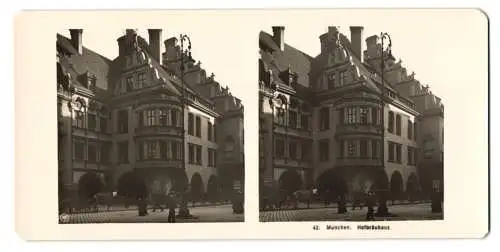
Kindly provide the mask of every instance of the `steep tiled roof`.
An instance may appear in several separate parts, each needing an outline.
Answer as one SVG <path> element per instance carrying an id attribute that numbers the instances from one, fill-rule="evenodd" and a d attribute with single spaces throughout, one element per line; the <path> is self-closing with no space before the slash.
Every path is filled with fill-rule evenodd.
<path id="1" fill-rule="evenodd" d="M 283 52 L 280 50 L 278 45 L 274 41 L 271 35 L 263 31 L 260 32 L 259 41 L 260 48 L 264 51 L 262 57 L 267 66 L 275 68 L 273 72 L 274 78 L 278 78 L 279 73 L 286 70 L 291 66 L 291 71 L 297 73 L 298 77 L 297 81 L 299 85 L 309 86 L 309 74 L 311 66 L 312 57 L 301 51 L 285 43 Z"/>
<path id="2" fill-rule="evenodd" d="M 112 61 L 105 57 L 85 47 L 82 48 L 82 55 L 78 54 L 77 49 L 74 48 L 69 39 L 57 33 L 57 47 L 64 50 L 65 52 L 70 54 L 69 58 L 61 57 L 60 63 L 68 73 L 70 73 L 72 79 L 72 83 L 78 86 L 84 87 L 83 83 L 81 83 L 79 76 L 88 72 L 96 77 L 96 81 L 97 93 L 101 93 L 108 90 L 108 73 Z"/>

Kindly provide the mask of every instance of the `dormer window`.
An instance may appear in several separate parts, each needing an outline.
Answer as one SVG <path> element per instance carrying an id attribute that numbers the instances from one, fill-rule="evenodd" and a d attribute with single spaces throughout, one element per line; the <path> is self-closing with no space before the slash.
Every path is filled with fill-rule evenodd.
<path id="1" fill-rule="evenodd" d="M 86 88 L 87 88 L 91 89 L 96 87 L 96 76 L 88 72 L 87 72 L 79 76 L 78 77 L 78 81 Z"/>
<path id="2" fill-rule="evenodd" d="M 91 88 L 95 88 L 96 86 L 96 77 L 94 76 L 89 76 L 88 81 L 88 87 Z"/>

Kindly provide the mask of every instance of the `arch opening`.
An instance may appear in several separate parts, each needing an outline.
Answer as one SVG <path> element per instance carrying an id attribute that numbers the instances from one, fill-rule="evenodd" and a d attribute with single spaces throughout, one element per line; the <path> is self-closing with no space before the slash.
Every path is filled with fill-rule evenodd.
<path id="1" fill-rule="evenodd" d="M 190 192 L 191 200 L 194 202 L 201 201 L 203 197 L 204 193 L 204 187 L 203 180 L 200 174 L 196 172 L 196 173 L 193 174 L 191 178 L 190 188 Z"/>
<path id="2" fill-rule="evenodd" d="M 301 177 L 300 174 L 295 171 L 291 170 L 287 170 L 280 176 L 279 181 L 279 188 L 285 195 L 289 195 L 298 190 L 302 187 L 303 182 Z"/>

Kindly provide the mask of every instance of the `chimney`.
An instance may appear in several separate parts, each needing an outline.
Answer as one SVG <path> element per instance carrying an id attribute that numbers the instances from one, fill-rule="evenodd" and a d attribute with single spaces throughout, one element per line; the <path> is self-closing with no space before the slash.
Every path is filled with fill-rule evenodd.
<path id="1" fill-rule="evenodd" d="M 149 37 L 149 45 L 152 56 L 157 62 L 161 63 L 160 58 L 161 60 L 161 48 L 160 50 L 161 44 L 161 38 L 162 30 L 160 29 L 148 29 Z"/>
<path id="2" fill-rule="evenodd" d="M 285 27 L 283 26 L 274 26 L 272 27 L 273 31 L 273 38 L 274 42 L 278 45 L 281 51 L 284 51 L 284 31 Z"/>
<path id="3" fill-rule="evenodd" d="M 176 37 L 172 37 L 164 41 L 165 47 L 165 49 L 170 48 L 174 48 L 177 44 L 177 39 Z"/>
<path id="4" fill-rule="evenodd" d="M 378 36 L 376 35 L 375 35 L 368 37 L 366 40 L 366 56 L 369 57 L 375 57 L 377 56 L 377 52 Z"/>
<path id="5" fill-rule="evenodd" d="M 319 37 L 321 45 L 321 53 L 325 53 L 335 48 L 336 40 L 337 40 L 338 28 L 335 26 L 328 26 L 328 31 L 320 36 Z"/>
<path id="6" fill-rule="evenodd" d="M 82 37 L 83 29 L 70 29 L 71 41 L 71 43 L 80 56 L 81 54 L 82 56 Z"/>
<path id="7" fill-rule="evenodd" d="M 363 27 L 361 26 L 351 26 L 350 29 L 351 37 L 350 35 L 351 44 L 351 48 L 356 57 L 362 61 L 363 61 L 362 52 L 362 43 L 363 31 Z"/>

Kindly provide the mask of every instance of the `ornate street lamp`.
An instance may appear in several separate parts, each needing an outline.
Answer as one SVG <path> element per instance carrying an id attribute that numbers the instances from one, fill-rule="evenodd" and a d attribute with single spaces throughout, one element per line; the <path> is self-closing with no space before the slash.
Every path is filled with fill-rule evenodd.
<path id="1" fill-rule="evenodd" d="M 185 93 L 184 74 L 185 70 L 184 61 L 184 57 L 188 57 L 187 61 L 192 61 L 191 50 L 191 42 L 189 37 L 184 34 L 180 34 L 181 52 L 181 59 L 180 57 L 181 63 L 180 67 L 181 75 L 181 86 L 182 90 L 181 105 L 182 114 L 181 118 L 183 127 L 182 132 L 182 169 L 185 174 L 185 167 L 186 159 L 185 150 L 185 146 L 186 130 L 184 125 L 185 121 Z M 192 217 L 187 206 L 188 205 L 187 200 L 187 191 L 189 183 L 188 183 L 181 194 L 181 201 L 178 216 L 181 217 Z M 184 43 L 187 43 L 187 50 L 184 49 Z"/>
<path id="2" fill-rule="evenodd" d="M 384 74 L 385 68 L 384 41 L 386 38 L 389 42 L 387 48 L 388 56 L 392 59 L 392 51 L 391 53 L 392 42 L 390 37 L 388 33 L 381 33 L 380 38 L 381 36 L 381 87 L 382 87 L 380 99 L 381 115 L 381 167 L 383 172 L 385 169 L 385 112 L 384 114 L 385 106 L 384 100 L 385 98 L 385 89 Z M 385 185 L 382 189 L 379 193 L 380 193 L 379 200 L 379 205 L 377 209 L 377 215 L 381 216 L 385 216 L 389 215 L 387 204 L 387 198 L 386 196 L 387 192 L 385 187 L 389 185 Z"/>

